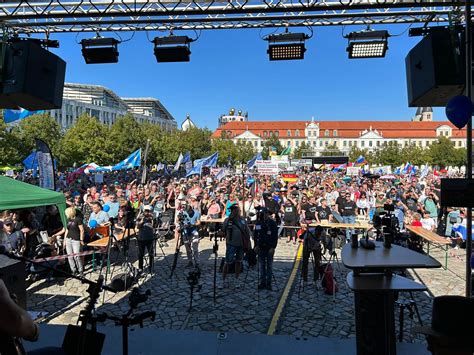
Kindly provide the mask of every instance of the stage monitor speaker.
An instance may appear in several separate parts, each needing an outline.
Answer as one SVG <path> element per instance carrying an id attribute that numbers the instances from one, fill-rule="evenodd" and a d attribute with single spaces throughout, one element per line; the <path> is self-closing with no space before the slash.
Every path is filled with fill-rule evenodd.
<path id="1" fill-rule="evenodd" d="M 445 106 L 452 97 L 463 93 L 465 82 L 465 62 L 464 53 L 461 36 L 457 33 L 445 30 L 431 32 L 427 35 L 410 51 L 405 60 L 409 106 L 414 107 L 437 106 Z"/>
<path id="2" fill-rule="evenodd" d="M 474 181 L 463 178 L 452 179 L 445 178 L 441 179 L 440 200 L 440 205 L 444 207 L 474 207 Z"/>
<path id="3" fill-rule="evenodd" d="M 26 299 L 26 284 L 25 263 L 23 262 L 11 259 L 4 255 L 0 255 L 0 278 L 5 284 L 10 294 L 16 296 L 17 302 L 19 306 L 26 310 L 27 304 Z"/>
<path id="4" fill-rule="evenodd" d="M 66 63 L 60 58 L 34 42 L 26 40 L 21 40 L 7 45 L 3 74 L 2 91 L 0 94 L 0 108 L 23 108 L 31 111 L 40 110 L 47 110 L 61 108 L 62 102 L 64 84 Z"/>

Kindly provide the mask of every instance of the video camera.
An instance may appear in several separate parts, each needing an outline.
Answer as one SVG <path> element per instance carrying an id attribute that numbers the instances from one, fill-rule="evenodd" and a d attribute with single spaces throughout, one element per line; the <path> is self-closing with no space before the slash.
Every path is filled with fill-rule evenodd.
<path id="1" fill-rule="evenodd" d="M 394 243 L 400 245 L 405 246 L 406 240 L 400 232 L 399 223 L 398 219 L 393 213 L 395 210 L 395 206 L 392 204 L 384 204 L 384 212 L 380 213 L 380 215 L 374 217 L 373 221 L 373 225 L 377 232 L 377 240 L 388 239 Z"/>

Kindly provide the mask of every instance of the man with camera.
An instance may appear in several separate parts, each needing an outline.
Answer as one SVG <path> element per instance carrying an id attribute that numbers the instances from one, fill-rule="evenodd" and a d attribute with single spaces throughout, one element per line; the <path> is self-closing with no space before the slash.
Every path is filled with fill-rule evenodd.
<path id="1" fill-rule="evenodd" d="M 229 207 L 230 213 L 229 217 L 224 220 L 223 226 L 223 230 L 226 236 L 226 251 L 225 262 L 222 273 L 224 286 L 227 286 L 226 282 L 226 278 L 229 271 L 230 265 L 235 264 L 236 288 L 240 287 L 238 280 L 242 267 L 242 263 L 244 251 L 250 248 L 250 237 L 251 233 L 245 219 L 240 214 L 240 207 L 235 203 Z"/>
<path id="2" fill-rule="evenodd" d="M 259 289 L 263 289 L 272 290 L 271 282 L 272 280 L 273 260 L 274 254 L 278 241 L 278 227 L 276 222 L 270 216 L 268 209 L 262 208 L 258 210 L 257 220 L 254 233 L 255 248 L 258 258 L 260 277 L 260 282 L 258 286 Z"/>
<path id="3" fill-rule="evenodd" d="M 153 267 L 154 257 L 153 259 L 154 253 L 153 246 L 154 234 L 156 226 L 156 221 L 152 213 L 153 209 L 151 205 L 145 205 L 141 214 L 137 218 L 137 227 L 139 231 L 137 239 L 138 243 L 138 249 L 139 269 L 141 273 L 143 270 L 145 248 L 147 249 L 149 258 L 149 272 L 152 273 Z"/>
<path id="4" fill-rule="evenodd" d="M 200 237 L 198 232 L 198 228 L 200 221 L 199 203 L 195 197 L 191 197 L 188 204 L 185 200 L 181 200 L 181 205 L 178 209 L 178 212 L 176 216 L 177 222 L 176 220 L 177 230 L 181 238 L 180 245 L 184 244 L 186 250 L 188 261 L 187 267 L 199 267 L 199 247 Z"/>

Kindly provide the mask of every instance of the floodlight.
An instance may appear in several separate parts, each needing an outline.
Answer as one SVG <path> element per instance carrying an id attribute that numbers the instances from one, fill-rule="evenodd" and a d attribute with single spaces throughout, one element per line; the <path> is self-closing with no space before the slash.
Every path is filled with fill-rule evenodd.
<path id="1" fill-rule="evenodd" d="M 304 54 L 306 50 L 304 42 L 310 37 L 303 33 L 292 33 L 286 32 L 282 34 L 270 35 L 264 39 L 269 42 L 269 46 L 267 52 L 269 55 L 269 61 L 286 60 L 295 60 L 304 59 Z"/>
<path id="2" fill-rule="evenodd" d="M 80 43 L 82 46 L 82 53 L 85 60 L 86 64 L 94 64 L 113 63 L 117 63 L 119 54 L 118 49 L 118 44 L 121 42 L 114 38 L 109 38 L 98 37 L 90 39 L 83 39 Z"/>
<path id="3" fill-rule="evenodd" d="M 157 37 L 153 40 L 154 46 L 154 52 L 157 62 L 189 62 L 191 53 L 190 48 L 190 43 L 195 41 L 187 36 L 177 36 L 171 35 L 166 37 Z"/>
<path id="4" fill-rule="evenodd" d="M 366 30 L 367 31 L 353 32 L 346 36 L 348 39 L 348 46 L 347 48 L 349 59 L 370 58 L 379 58 L 384 57 L 388 47 L 388 39 L 389 35 L 387 30 L 378 31 Z"/>

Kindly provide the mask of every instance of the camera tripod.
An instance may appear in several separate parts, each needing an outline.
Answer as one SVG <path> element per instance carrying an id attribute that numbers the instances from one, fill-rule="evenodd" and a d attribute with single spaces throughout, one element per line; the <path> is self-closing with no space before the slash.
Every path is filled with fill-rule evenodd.
<path id="1" fill-rule="evenodd" d="M 142 329 L 143 327 L 143 321 L 149 318 L 153 321 L 155 320 L 156 312 L 152 311 L 147 311 L 132 317 L 131 316 L 133 312 L 137 307 L 141 303 L 146 302 L 151 294 L 150 290 L 148 290 L 144 293 L 140 293 L 139 289 L 135 287 L 132 291 L 129 297 L 129 305 L 130 307 L 128 312 L 119 317 L 112 316 L 106 313 L 101 313 L 97 315 L 97 322 L 103 322 L 108 319 L 113 320 L 115 324 L 122 327 L 122 351 L 123 355 L 128 355 L 128 330 L 129 326 L 139 324 Z"/>
<path id="2" fill-rule="evenodd" d="M 409 319 L 413 320 L 415 313 L 418 321 L 421 327 L 423 323 L 415 300 L 411 291 L 409 291 L 410 299 L 398 300 L 394 302 L 400 307 L 399 320 L 399 336 L 398 338 L 399 342 L 403 342 L 404 330 L 404 310 L 408 308 L 409 314 Z"/>

